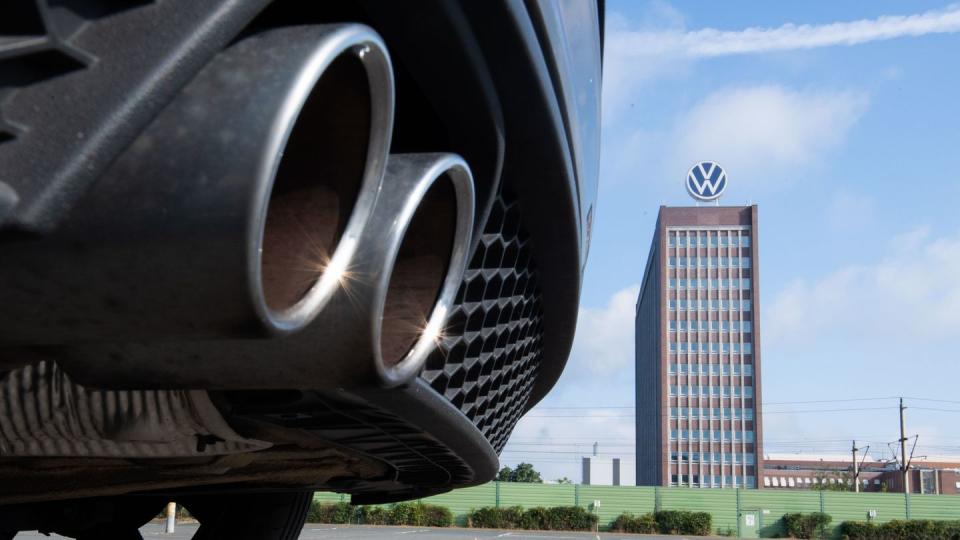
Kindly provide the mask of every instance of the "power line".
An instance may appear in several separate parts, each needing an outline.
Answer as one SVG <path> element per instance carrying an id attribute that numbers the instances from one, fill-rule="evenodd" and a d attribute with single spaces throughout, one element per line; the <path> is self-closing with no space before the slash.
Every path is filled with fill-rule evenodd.
<path id="1" fill-rule="evenodd" d="M 888 407 L 872 407 L 850 408 L 824 409 L 808 409 L 776 411 L 763 411 L 761 415 L 776 414 L 822 413 L 882 410 L 896 409 L 897 407 L 890 406 Z M 598 419 L 635 418 L 636 414 L 622 415 L 599 415 L 581 414 L 559 415 L 546 415 L 528 414 L 522 418 L 581 418 Z M 708 418 L 694 417 L 694 419 L 706 420 Z M 664 413 L 659 416 L 669 416 L 669 413 Z M 960 412 L 959 409 L 953 412 Z M 710 407 L 700 407 L 703 408 L 712 408 Z M 930 410 L 939 410 L 937 409 L 927 409 Z"/>

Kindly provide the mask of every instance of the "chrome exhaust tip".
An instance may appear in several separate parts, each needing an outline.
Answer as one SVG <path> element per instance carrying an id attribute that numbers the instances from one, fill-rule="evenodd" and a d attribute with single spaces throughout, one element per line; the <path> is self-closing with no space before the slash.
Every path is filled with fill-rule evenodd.
<path id="1" fill-rule="evenodd" d="M 375 203 L 386 166 L 393 126 L 394 87 L 391 63 L 381 38 L 366 25 L 346 25 L 282 27 L 251 35 L 220 52 L 172 100 L 78 202 L 70 215 L 50 237 L 11 242 L 0 255 L 0 295 L 5 305 L 0 317 L 0 340 L 25 345 L 240 338 L 287 335 L 302 329 L 321 311 L 338 287 L 338 273 L 352 264 L 359 238 Z"/>
<path id="2" fill-rule="evenodd" d="M 467 264 L 474 210 L 473 180 L 469 168 L 460 157 L 449 154 L 409 154 L 390 156 L 378 206 L 400 206 L 400 211 L 385 229 L 387 234 L 381 237 L 382 246 L 367 245 L 364 249 L 383 249 L 386 256 L 374 299 L 371 322 L 374 366 L 383 386 L 394 386 L 409 381 L 422 369 L 427 356 L 441 339 Z M 384 212 L 374 218 L 388 221 L 388 214 Z"/>
<path id="3" fill-rule="evenodd" d="M 304 63 L 291 90 L 280 106 L 271 153 L 276 158 L 264 164 L 273 179 L 260 212 L 259 245 L 251 257 L 258 259 L 253 279 L 263 316 L 273 328 L 288 332 L 301 328 L 319 312 L 337 288 L 342 274 L 356 253 L 357 238 L 370 214 L 384 170 L 392 130 L 393 84 L 391 65 L 382 41 L 371 29 L 356 24 L 325 30 L 322 37 L 311 37 L 316 30 L 303 30 L 307 37 L 318 41 L 318 46 Z M 267 33 L 277 36 L 278 49 L 299 37 L 290 35 L 291 28 Z"/>

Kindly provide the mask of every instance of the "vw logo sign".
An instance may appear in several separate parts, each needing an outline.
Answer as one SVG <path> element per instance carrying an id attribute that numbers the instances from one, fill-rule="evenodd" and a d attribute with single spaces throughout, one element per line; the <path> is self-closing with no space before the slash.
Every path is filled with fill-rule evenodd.
<path id="1" fill-rule="evenodd" d="M 693 166 L 688 172 L 686 179 L 686 186 L 689 193 L 694 199 L 701 201 L 711 201 L 719 198 L 723 193 L 727 184 L 727 177 L 726 173 L 720 165 L 715 162 L 709 161 L 703 161 Z"/>

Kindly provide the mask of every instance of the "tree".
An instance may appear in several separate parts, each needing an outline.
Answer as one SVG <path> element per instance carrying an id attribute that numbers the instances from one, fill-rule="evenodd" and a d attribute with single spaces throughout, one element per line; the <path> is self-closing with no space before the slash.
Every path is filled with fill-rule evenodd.
<path id="1" fill-rule="evenodd" d="M 519 463 L 515 470 L 508 467 L 503 467 L 499 472 L 496 478 L 497 481 L 508 482 L 535 483 L 542 483 L 543 481 L 539 472 L 534 469 L 532 464 L 526 463 Z"/>
<path id="2" fill-rule="evenodd" d="M 572 484 L 572 482 L 569 478 L 565 477 L 563 477 L 556 480 L 557 485 L 558 484 Z"/>

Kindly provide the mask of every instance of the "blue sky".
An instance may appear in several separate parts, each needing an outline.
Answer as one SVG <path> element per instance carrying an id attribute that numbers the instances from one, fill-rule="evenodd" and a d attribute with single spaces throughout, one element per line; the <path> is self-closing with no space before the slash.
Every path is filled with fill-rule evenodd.
<path id="1" fill-rule="evenodd" d="M 895 399 L 796 404 L 805 401 L 912 396 L 908 403 L 908 433 L 920 435 L 917 455 L 960 456 L 960 367 L 956 344 L 960 334 L 960 129 L 960 69 L 960 6 L 937 2 L 684 2 L 608 0 L 604 90 L 604 122 L 598 211 L 583 292 L 578 333 L 569 366 L 554 391 L 520 423 L 501 460 L 505 465 L 530 460 L 549 478 L 567 476 L 579 482 L 578 456 L 596 439 L 604 454 L 633 459 L 633 422 L 630 409 L 600 408 L 633 406 L 633 310 L 659 205 L 691 205 L 682 183 L 688 167 L 701 158 L 719 161 L 729 173 L 729 186 L 721 203 L 760 205 L 760 280 L 766 452 L 846 453 L 851 438 L 866 441 L 874 452 L 898 437 Z"/>

